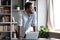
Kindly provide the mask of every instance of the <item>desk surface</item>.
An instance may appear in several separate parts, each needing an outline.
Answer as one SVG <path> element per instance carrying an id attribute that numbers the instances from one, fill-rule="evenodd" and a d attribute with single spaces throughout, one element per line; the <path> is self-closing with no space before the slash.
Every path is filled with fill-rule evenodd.
<path id="1" fill-rule="evenodd" d="M 52 38 L 59 38 L 60 40 L 60 31 L 56 31 L 58 30 L 54 31 L 50 31 L 49 33 L 49 37 Z"/>
<path id="2" fill-rule="evenodd" d="M 59 33 L 60 33 L 60 30 L 52 30 L 50 31 L 48 32 Z"/>

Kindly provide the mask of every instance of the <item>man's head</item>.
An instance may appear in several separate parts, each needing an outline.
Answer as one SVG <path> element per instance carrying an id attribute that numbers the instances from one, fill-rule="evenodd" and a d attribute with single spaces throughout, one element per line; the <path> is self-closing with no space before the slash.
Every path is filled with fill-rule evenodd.
<path id="1" fill-rule="evenodd" d="M 31 2 L 27 2 L 26 4 L 25 2 L 25 10 L 29 10 L 27 11 L 32 12 L 33 8 L 32 10 L 32 3 Z"/>

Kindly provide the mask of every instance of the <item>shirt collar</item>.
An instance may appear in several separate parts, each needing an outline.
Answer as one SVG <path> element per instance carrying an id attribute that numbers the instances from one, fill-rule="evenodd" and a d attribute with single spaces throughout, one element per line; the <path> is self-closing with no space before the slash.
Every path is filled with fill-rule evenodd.
<path id="1" fill-rule="evenodd" d="M 26 12 L 27 11 L 24 11 L 26 16 L 28 16 Z M 30 13 L 29 17 L 31 15 Z"/>

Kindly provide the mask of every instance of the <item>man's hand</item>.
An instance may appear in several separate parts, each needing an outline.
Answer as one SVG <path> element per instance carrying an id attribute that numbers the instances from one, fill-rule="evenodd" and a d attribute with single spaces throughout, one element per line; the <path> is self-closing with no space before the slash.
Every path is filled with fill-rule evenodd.
<path id="1" fill-rule="evenodd" d="M 36 29 L 35 26 L 33 26 L 33 30 L 35 33 Z"/>

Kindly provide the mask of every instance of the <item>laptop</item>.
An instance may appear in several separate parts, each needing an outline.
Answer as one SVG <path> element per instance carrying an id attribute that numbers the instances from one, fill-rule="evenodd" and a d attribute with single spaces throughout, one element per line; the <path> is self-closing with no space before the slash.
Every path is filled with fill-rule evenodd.
<path id="1" fill-rule="evenodd" d="M 26 34 L 26 36 L 25 40 L 37 40 L 38 38 L 38 34 L 40 33 L 36 32 L 30 32 Z"/>

